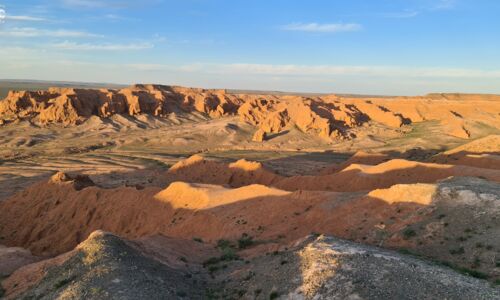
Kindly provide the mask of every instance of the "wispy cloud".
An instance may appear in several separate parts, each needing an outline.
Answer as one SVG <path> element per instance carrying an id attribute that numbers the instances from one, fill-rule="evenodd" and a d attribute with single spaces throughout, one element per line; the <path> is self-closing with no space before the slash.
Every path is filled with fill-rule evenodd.
<path id="1" fill-rule="evenodd" d="M 125 17 L 115 14 L 106 14 L 102 17 L 105 19 L 109 21 L 117 21 L 134 20 L 131 18 Z"/>
<path id="2" fill-rule="evenodd" d="M 41 21 L 46 21 L 46 19 L 45 18 L 29 16 L 21 15 L 5 15 L 4 19 L 6 20 L 19 21 L 36 21 L 34 22 Z"/>
<path id="3" fill-rule="evenodd" d="M 2 23 L 6 21 L 29 21 L 27 22 L 36 21 L 46 21 L 47 19 L 40 17 L 33 16 L 27 15 L 13 15 L 7 12 L 4 6 L 0 4 L 0 23 Z"/>
<path id="4" fill-rule="evenodd" d="M 434 10 L 444 10 L 453 9 L 456 5 L 456 0 L 437 0 L 439 1 L 435 1 L 436 3 L 429 9 Z"/>
<path id="5" fill-rule="evenodd" d="M 60 43 L 52 44 L 51 47 L 63 50 L 93 51 L 126 51 L 139 50 L 150 49 L 154 47 L 154 45 L 150 43 L 142 43 L 120 44 L 114 44 L 110 43 L 102 44 L 82 43 L 78 43 L 67 41 Z"/>
<path id="6" fill-rule="evenodd" d="M 15 27 L 11 28 L 5 28 L 4 30 L 0 30 L 0 37 L 16 37 L 20 38 L 37 37 L 72 37 L 76 38 L 85 37 L 102 37 L 102 35 L 95 34 L 83 31 L 79 31 L 62 29 L 57 29 L 53 30 L 47 29 L 41 29 L 29 27 Z"/>
<path id="7" fill-rule="evenodd" d="M 331 33 L 342 32 L 349 32 L 358 31 L 362 29 L 362 25 L 355 23 L 327 23 L 323 24 L 317 23 L 293 23 L 280 27 L 284 30 L 292 31 L 315 32 Z"/>
<path id="8" fill-rule="evenodd" d="M 62 0 L 62 3 L 67 6 L 83 7 L 88 8 L 94 8 L 105 7 L 106 5 L 106 1 L 94 0 Z"/>
<path id="9" fill-rule="evenodd" d="M 456 0 L 433 0 L 432 4 L 431 4 L 417 8 L 410 9 L 406 9 L 402 11 L 398 12 L 384 13 L 378 15 L 386 18 L 400 18 L 400 19 L 417 17 L 418 16 L 426 13 L 454 9 L 456 6 Z"/>
<path id="10" fill-rule="evenodd" d="M 418 16 L 421 12 L 417 10 L 403 10 L 405 11 L 390 13 L 386 13 L 382 14 L 383 17 L 388 18 L 402 18 L 400 19 L 408 18 L 412 18 Z"/>

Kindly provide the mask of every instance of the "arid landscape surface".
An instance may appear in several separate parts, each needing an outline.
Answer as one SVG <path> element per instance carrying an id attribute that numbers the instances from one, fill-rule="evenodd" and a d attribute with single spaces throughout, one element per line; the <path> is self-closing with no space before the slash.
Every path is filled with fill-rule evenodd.
<path id="1" fill-rule="evenodd" d="M 500 95 L 470 94 L 433 94 L 411 97 L 398 97 L 250 92 L 142 84 L 128 87 L 64 86 L 23 91 L 10 90 L 0 102 L 0 274 L 3 298 L 12 299 L 110 299 L 279 299 L 500 299 Z"/>

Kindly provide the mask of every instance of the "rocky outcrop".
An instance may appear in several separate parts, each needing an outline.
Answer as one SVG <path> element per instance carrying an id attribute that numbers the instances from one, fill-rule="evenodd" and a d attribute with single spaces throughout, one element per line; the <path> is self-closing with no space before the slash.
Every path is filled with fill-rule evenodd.
<path id="1" fill-rule="evenodd" d="M 22 248 L 16 247 L 6 247 L 0 244 L 0 278 L 7 276 L 22 266 L 30 264 L 40 260 L 40 258 L 32 255 L 30 251 Z"/>
<path id="2" fill-rule="evenodd" d="M 238 101 L 226 96 L 223 90 L 218 91 L 154 85 L 136 85 L 120 90 L 101 89 L 97 90 L 91 89 L 51 88 L 47 91 L 31 92 L 11 92 L 0 104 L 0 118 L 7 120 L 12 119 L 30 119 L 39 115 L 39 122 L 43 124 L 54 123 L 61 123 L 67 125 L 73 125 L 78 124 L 93 115 L 105 118 L 115 114 L 127 114 L 132 116 L 140 114 L 150 114 L 156 116 L 165 116 L 172 112 L 187 111 L 197 111 L 205 113 L 213 117 L 221 116 L 226 114 L 235 113 Z"/>
<path id="3" fill-rule="evenodd" d="M 143 254 L 136 246 L 112 234 L 100 231 L 95 231 L 83 242 L 73 250 L 58 257 L 35 264 L 26 266 L 18 270 L 7 280 L 3 284 L 6 290 L 6 299 L 28 299 L 33 298 L 46 299 L 171 299 L 187 297 L 197 299 L 201 299 L 205 292 L 204 283 L 200 282 L 194 289 L 191 281 L 187 280 L 189 273 L 187 269 L 172 268 Z M 204 279 L 201 275 L 199 279 Z"/>
<path id="4" fill-rule="evenodd" d="M 267 137 L 267 133 L 262 129 L 258 129 L 254 134 L 252 140 L 253 141 L 257 142 L 261 142 L 265 141 Z"/>
<path id="5" fill-rule="evenodd" d="M 52 176 L 50 180 L 51 183 L 62 184 L 68 184 L 72 185 L 75 189 L 76 190 L 81 190 L 87 187 L 93 186 L 95 185 L 93 181 L 88 177 L 90 176 L 79 174 L 70 174 L 62 172 L 58 172 Z"/>
<path id="6" fill-rule="evenodd" d="M 311 237 L 293 250 L 257 258 L 250 263 L 241 277 L 226 282 L 226 290 L 231 291 L 232 287 L 245 291 L 245 298 L 249 298 L 258 291 L 256 299 L 406 299 L 492 299 L 500 297 L 500 290 L 481 280 L 463 275 L 449 268 L 426 262 L 416 258 L 395 252 L 355 243 L 332 237 L 321 236 L 317 238 Z M 245 280 L 243 276 L 248 274 L 253 274 Z M 230 268 L 229 272 L 237 273 L 234 269 Z"/>

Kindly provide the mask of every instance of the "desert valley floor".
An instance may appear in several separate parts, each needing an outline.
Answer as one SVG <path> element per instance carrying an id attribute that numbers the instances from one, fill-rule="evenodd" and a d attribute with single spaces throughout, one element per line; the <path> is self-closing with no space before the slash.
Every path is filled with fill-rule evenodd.
<path id="1" fill-rule="evenodd" d="M 296 95 L 197 89 L 156 85 L 137 85 L 123 88 L 54 88 L 38 91 L 11 91 L 0 103 L 0 296 L 9 299 L 139 299 L 500 299 L 500 95 L 432 94 L 416 97 L 369 97 L 342 95 Z"/>

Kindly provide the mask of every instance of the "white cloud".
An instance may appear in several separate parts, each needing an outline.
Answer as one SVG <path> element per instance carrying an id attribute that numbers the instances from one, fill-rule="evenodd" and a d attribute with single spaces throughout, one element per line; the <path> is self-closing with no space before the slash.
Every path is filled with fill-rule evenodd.
<path id="1" fill-rule="evenodd" d="M 44 18 L 30 16 L 18 15 L 17 16 L 13 15 L 5 15 L 5 20 L 20 21 L 46 21 L 46 19 Z"/>
<path id="2" fill-rule="evenodd" d="M 80 7 L 93 8 L 102 7 L 106 6 L 106 5 L 105 1 L 93 0 L 62 0 L 63 4 L 67 5 L 68 6 L 75 6 Z"/>
<path id="3" fill-rule="evenodd" d="M 293 31 L 316 32 L 332 33 L 339 32 L 347 32 L 358 31 L 362 29 L 362 25 L 355 23 L 329 23 L 324 24 L 314 23 L 293 23 L 281 27 L 284 30 Z"/>
<path id="4" fill-rule="evenodd" d="M 379 16 L 387 18 L 398 18 L 402 19 L 407 18 L 412 18 L 426 13 L 454 9 L 456 5 L 456 0 L 432 0 L 432 4 L 427 5 L 419 8 L 407 9 L 399 12 L 385 13 L 379 14 Z"/>
<path id="5" fill-rule="evenodd" d="M 386 13 L 382 15 L 383 17 L 390 18 L 402 18 L 400 19 L 407 18 L 412 18 L 418 16 L 420 13 L 420 11 L 414 10 L 404 10 L 404 11 L 393 13 Z"/>
<path id="6" fill-rule="evenodd" d="M 456 0 L 438 0 L 431 8 L 431 10 L 445 10 L 452 9 L 454 8 L 456 4 Z"/>
<path id="7" fill-rule="evenodd" d="M 138 50 L 149 49 L 154 47 L 154 45 L 150 43 L 142 43 L 120 44 L 114 44 L 108 43 L 102 44 L 80 43 L 66 41 L 64 42 L 50 45 L 51 47 L 63 50 L 67 50 L 90 51 L 123 51 Z"/>
<path id="8" fill-rule="evenodd" d="M 14 27 L 12 28 L 7 28 L 3 30 L 0 30 L 0 37 L 17 37 L 21 38 L 34 37 L 72 37 L 76 38 L 83 37 L 103 37 L 100 35 L 94 34 L 83 31 L 78 31 L 62 29 L 51 30 L 49 29 L 41 29 L 29 27 Z"/>

